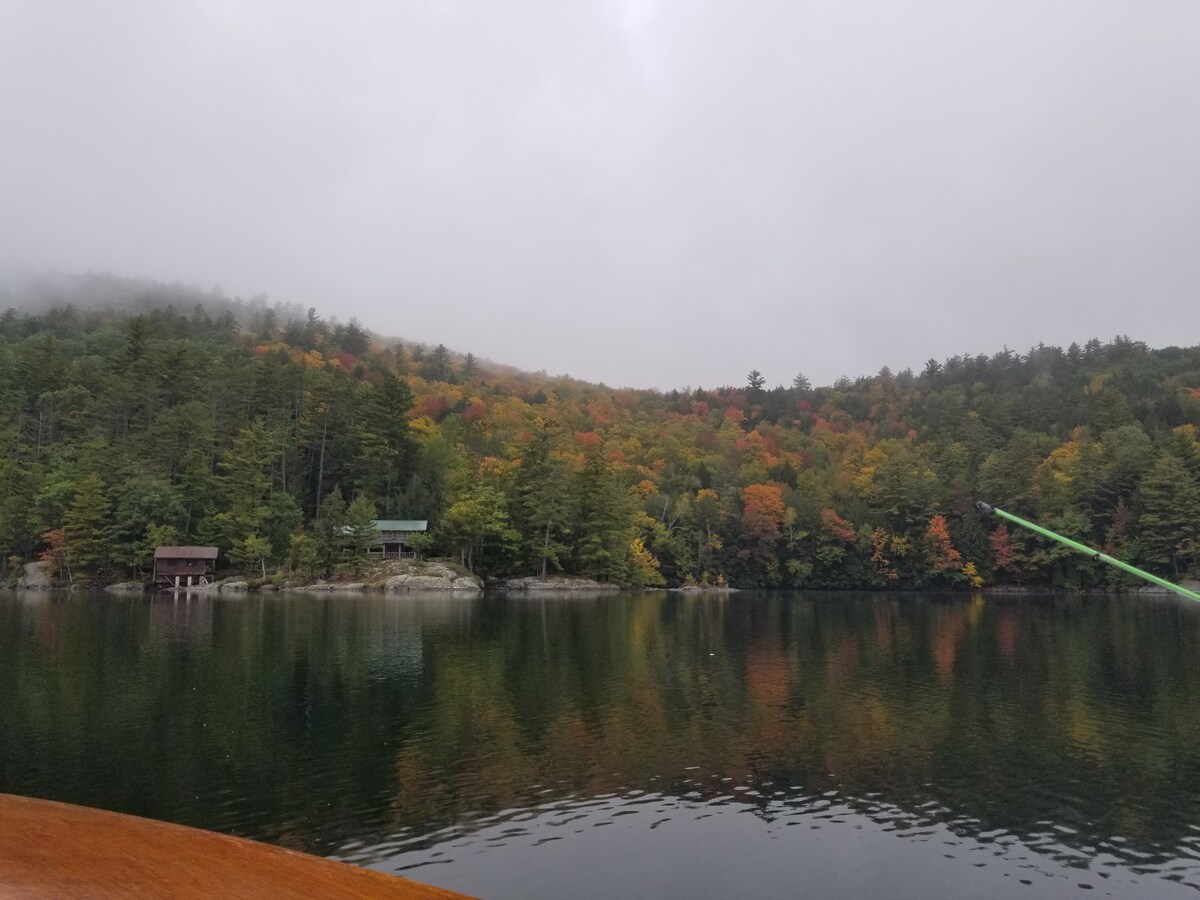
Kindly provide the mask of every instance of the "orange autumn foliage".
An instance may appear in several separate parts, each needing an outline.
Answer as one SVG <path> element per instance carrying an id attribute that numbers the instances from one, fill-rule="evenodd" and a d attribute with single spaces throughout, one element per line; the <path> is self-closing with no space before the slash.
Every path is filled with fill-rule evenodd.
<path id="1" fill-rule="evenodd" d="M 821 526 L 825 534 L 838 540 L 845 541 L 852 541 L 855 537 L 855 532 L 851 523 L 841 517 L 831 508 L 826 508 L 821 510 Z"/>
<path id="2" fill-rule="evenodd" d="M 763 516 L 777 527 L 783 522 L 785 508 L 782 496 L 782 487 L 776 484 L 752 484 L 744 488 L 741 494 L 744 512 Z"/>
<path id="3" fill-rule="evenodd" d="M 926 531 L 926 536 L 930 549 L 934 568 L 939 571 L 959 571 L 962 565 L 960 553 L 953 545 L 948 528 L 948 523 L 944 516 L 939 514 L 933 516 Z"/>

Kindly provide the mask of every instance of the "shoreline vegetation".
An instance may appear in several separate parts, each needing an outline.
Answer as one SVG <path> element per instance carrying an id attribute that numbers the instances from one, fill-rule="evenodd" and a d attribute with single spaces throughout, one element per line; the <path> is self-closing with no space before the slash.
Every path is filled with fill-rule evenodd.
<path id="1" fill-rule="evenodd" d="M 1 290 L 0 364 L 0 580 L 15 585 L 29 562 L 44 562 L 63 584 L 135 583 L 149 574 L 157 546 L 218 547 L 217 572 L 238 572 L 249 586 L 326 583 L 373 545 L 375 519 L 428 521 L 409 547 L 420 558 L 453 559 L 464 577 L 492 586 L 571 573 L 599 585 L 842 590 L 1131 589 L 1132 577 L 985 517 L 974 506 L 981 499 L 1174 582 L 1200 572 L 1200 347 L 1153 349 L 1129 338 L 930 360 L 921 371 L 890 371 L 815 387 L 801 374 L 774 388 L 755 370 L 743 384 L 667 391 L 620 389 L 512 369 L 447 349 L 374 336 L 357 322 L 325 321 L 318 312 L 169 285 L 92 274 Z"/>

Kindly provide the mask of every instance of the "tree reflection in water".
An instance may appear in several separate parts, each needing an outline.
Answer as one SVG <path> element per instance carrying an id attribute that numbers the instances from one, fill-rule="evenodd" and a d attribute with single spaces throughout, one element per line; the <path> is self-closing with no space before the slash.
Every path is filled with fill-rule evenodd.
<path id="1" fill-rule="evenodd" d="M 253 597 L 237 600 L 4 597 L 0 606 L 0 789 L 183 822 L 394 869 L 440 862 L 448 875 L 479 851 L 478 871 L 495 873 L 555 858 L 545 842 L 611 823 L 643 837 L 699 817 L 744 812 L 761 824 L 670 846 L 664 865 L 701 872 L 707 839 L 748 860 L 766 838 L 788 843 L 798 858 L 812 852 L 815 829 L 889 835 L 909 841 L 987 848 L 993 869 L 1092 872 L 1095 887 L 1107 876 L 1195 881 L 1200 814 L 1200 612 L 1172 600 L 745 594 L 716 598 L 655 594 L 598 598 L 486 599 L 347 597 Z M 562 842 L 575 862 L 617 838 L 576 837 Z M 604 852 L 638 854 L 639 841 Z"/>

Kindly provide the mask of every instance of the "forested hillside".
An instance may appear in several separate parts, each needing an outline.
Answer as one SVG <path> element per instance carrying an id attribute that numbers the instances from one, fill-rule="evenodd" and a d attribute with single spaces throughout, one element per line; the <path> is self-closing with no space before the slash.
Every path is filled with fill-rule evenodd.
<path id="1" fill-rule="evenodd" d="M 615 390 L 567 379 L 482 370 L 475 357 L 374 342 L 365 330 L 257 303 L 183 308 L 177 295 L 147 293 L 135 304 L 113 302 L 0 314 L 0 550 L 13 572 L 23 559 L 51 558 L 63 577 L 127 577 L 148 568 L 154 546 L 165 542 L 216 544 L 225 568 L 310 574 L 331 570 L 360 547 L 363 523 L 374 517 L 431 520 L 425 553 L 455 557 L 485 576 L 563 571 L 629 584 L 729 583 L 737 586 L 909 588 L 994 582 L 1079 587 L 1114 583 L 1115 574 L 1070 551 L 1009 530 L 976 512 L 973 501 L 984 499 L 1171 578 L 1200 566 L 1200 347 L 1153 350 L 1130 339 L 931 361 L 920 374 L 888 372 L 815 389 L 800 375 L 790 387 L 767 388 L 756 371 L 745 386 L 678 392 Z"/>

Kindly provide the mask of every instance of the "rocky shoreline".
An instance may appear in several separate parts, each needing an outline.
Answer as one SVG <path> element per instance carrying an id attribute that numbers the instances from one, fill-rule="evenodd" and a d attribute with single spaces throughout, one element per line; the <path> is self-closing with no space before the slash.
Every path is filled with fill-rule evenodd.
<path id="1" fill-rule="evenodd" d="M 266 593 L 280 591 L 307 593 L 441 593 L 457 596 L 480 596 L 487 590 L 516 595 L 563 593 L 579 596 L 617 593 L 627 588 L 610 582 L 601 582 L 578 576 L 561 575 L 512 578 L 486 584 L 480 577 L 451 561 L 389 560 L 374 564 L 354 578 L 308 581 L 294 578 L 265 582 L 234 576 L 182 590 L 192 593 L 225 594 Z M 1032 585 L 994 585 L 977 589 L 962 588 L 951 593 L 981 593 L 993 596 L 1053 595 L 1081 593 L 1146 596 L 1170 595 L 1174 593 L 1163 587 L 1151 585 L 1080 592 Z M 73 589 L 57 583 L 48 562 L 25 563 L 14 587 L 21 591 L 56 591 Z M 689 584 L 660 590 L 674 593 L 696 595 L 730 595 L 740 590 L 731 586 Z M 103 586 L 104 591 L 111 594 L 142 594 L 151 588 L 141 581 L 126 581 Z M 1187 579 L 1180 586 L 1194 592 L 1200 592 L 1200 580 Z"/>
<path id="2" fill-rule="evenodd" d="M 403 560 L 385 563 L 375 568 L 361 581 L 319 581 L 309 584 L 291 585 L 285 583 L 280 589 L 284 590 L 315 593 L 336 592 L 371 592 L 396 593 L 423 592 L 446 592 L 458 594 L 482 594 L 484 586 L 482 579 L 454 564 L 442 562 L 420 562 Z"/>
<path id="3" fill-rule="evenodd" d="M 375 592 L 397 594 L 416 592 L 442 592 L 457 595 L 481 595 L 485 589 L 482 579 L 453 563 L 437 561 L 390 560 L 372 566 L 355 580 L 341 579 L 306 581 L 298 579 L 285 579 L 280 582 L 259 582 L 236 576 L 179 589 L 187 593 L 228 594 L 286 591 L 320 593 L 352 593 Z M 23 591 L 48 591 L 73 589 L 55 582 L 46 563 L 27 563 L 15 587 Z M 127 581 L 103 586 L 105 592 L 113 594 L 141 594 L 151 590 L 151 586 L 139 581 Z"/>

